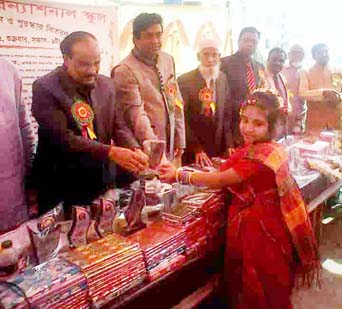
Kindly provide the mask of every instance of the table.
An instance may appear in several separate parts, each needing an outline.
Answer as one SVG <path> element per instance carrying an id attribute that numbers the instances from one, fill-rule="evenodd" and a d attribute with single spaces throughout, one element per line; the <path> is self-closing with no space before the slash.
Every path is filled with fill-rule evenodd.
<path id="1" fill-rule="evenodd" d="M 205 257 L 189 261 L 180 269 L 170 274 L 166 274 L 158 280 L 144 285 L 139 288 L 124 295 L 119 299 L 115 300 L 103 307 L 103 309 L 116 308 L 136 308 L 140 307 L 149 308 L 171 308 L 178 309 L 191 308 L 208 296 L 214 291 L 223 269 L 223 246 L 220 251 L 212 254 Z M 314 171 L 307 171 L 300 175 L 294 176 L 302 192 L 307 205 L 318 242 L 321 236 L 322 219 L 324 202 L 338 190 L 342 185 L 342 181 L 331 183 L 321 173 Z"/>

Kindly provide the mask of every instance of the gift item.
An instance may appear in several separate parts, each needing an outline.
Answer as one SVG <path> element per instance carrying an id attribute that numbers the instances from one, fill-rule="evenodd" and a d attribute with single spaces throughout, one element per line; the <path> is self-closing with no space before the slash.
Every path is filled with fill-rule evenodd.
<path id="1" fill-rule="evenodd" d="M 33 248 L 34 253 L 37 263 L 42 263 L 48 260 L 57 256 L 57 251 L 60 238 L 61 226 L 57 224 L 53 216 L 45 216 L 40 222 L 39 220 L 40 224 L 35 227 L 31 225 L 27 225 L 27 228 Z"/>
<path id="2" fill-rule="evenodd" d="M 64 216 L 63 205 L 59 204 L 38 219 L 37 226 L 38 231 L 42 233 L 47 233 L 50 229 L 54 228 L 57 223 L 62 221 L 64 220 Z"/>
<path id="3" fill-rule="evenodd" d="M 299 142 L 293 144 L 293 146 L 298 148 L 299 150 L 299 154 L 302 156 L 310 155 L 312 154 L 317 155 L 323 155 L 328 153 L 329 152 L 330 144 L 327 142 L 318 140 L 313 143 Z"/>
<path id="4" fill-rule="evenodd" d="M 319 136 L 319 138 L 322 142 L 323 141 L 327 142 L 331 144 L 334 142 L 336 136 L 335 132 L 331 131 L 322 131 Z"/>
<path id="5" fill-rule="evenodd" d="M 171 226 L 162 221 L 158 221 L 153 223 L 147 227 L 129 236 L 129 239 L 139 244 L 143 251 L 144 256 L 149 278 L 157 279 L 158 278 L 157 274 L 152 270 L 163 262 L 178 257 L 178 255 L 184 255 L 186 238 L 184 229 Z M 165 272 L 158 272 L 160 277 Z M 164 269 L 166 267 L 160 267 Z"/>
<path id="6" fill-rule="evenodd" d="M 175 255 L 169 257 L 164 260 L 151 270 L 149 272 L 147 278 L 150 282 L 158 279 L 164 275 L 170 272 L 172 272 L 178 269 L 186 262 L 186 258 L 184 255 L 180 254 L 173 254 Z"/>
<path id="7" fill-rule="evenodd" d="M 137 189 L 133 189 L 133 193 L 130 201 L 124 213 L 127 223 L 127 233 L 144 227 L 145 226 L 143 222 L 141 220 L 141 213 L 143 208 L 146 204 L 146 199 L 145 194 L 143 189 L 139 188 Z"/>
<path id="8" fill-rule="evenodd" d="M 140 284 L 144 281 L 146 274 L 145 266 L 142 251 L 137 243 L 132 242 L 116 234 L 111 234 L 99 240 L 84 246 L 76 248 L 62 254 L 63 258 L 75 264 L 81 268 L 87 279 L 89 289 L 89 293 L 95 306 L 98 307 L 119 296 L 128 290 Z"/>
<path id="9" fill-rule="evenodd" d="M 92 209 L 95 209 L 93 217 L 95 217 L 97 224 L 98 230 L 100 234 L 102 237 L 108 234 L 113 233 L 114 229 L 114 220 L 116 213 L 115 205 L 115 201 L 103 198 L 101 198 L 97 200 L 97 203 L 92 204 Z"/>
<path id="10" fill-rule="evenodd" d="M 148 155 L 149 159 L 149 166 L 151 169 L 155 169 L 161 162 L 162 159 L 165 154 L 165 141 L 159 140 L 145 140 L 143 143 L 143 150 L 146 155 Z"/>
<path id="11" fill-rule="evenodd" d="M 73 206 L 72 221 L 72 226 L 68 234 L 68 236 L 69 242 L 72 247 L 78 247 L 87 244 L 87 232 L 89 227 L 91 223 L 91 218 L 89 210 L 83 207 L 77 206 Z"/>
<path id="12" fill-rule="evenodd" d="M 87 284 L 85 276 L 81 273 L 80 268 L 62 259 L 56 258 L 27 270 L 9 281 L 7 286 L 1 286 L 0 291 L 0 303 L 6 308 L 29 308 L 35 308 L 39 309 L 70 308 L 74 309 L 85 308 L 89 308 Z"/>
<path id="13" fill-rule="evenodd" d="M 87 243 L 89 243 L 93 241 L 95 241 L 101 238 L 100 231 L 99 233 L 97 222 L 95 220 L 91 220 L 89 227 L 87 231 Z"/>
<path id="14" fill-rule="evenodd" d="M 307 158 L 306 161 L 309 168 L 318 171 L 327 177 L 332 182 L 339 181 L 337 180 L 342 180 L 342 161 L 341 159 L 329 160 L 323 160 L 316 158 Z"/>
<path id="15" fill-rule="evenodd" d="M 185 205 L 179 204 L 173 211 L 169 212 L 162 212 L 162 218 L 166 223 L 174 226 L 181 227 L 185 230 L 186 238 L 186 255 L 188 259 L 192 259 L 204 255 L 206 251 L 207 247 L 207 234 L 206 221 L 202 213 L 196 209 L 191 208 Z"/>
<path id="16" fill-rule="evenodd" d="M 221 244 L 224 240 L 222 237 L 222 232 L 225 228 L 225 213 L 226 213 L 224 205 L 224 196 L 220 190 L 209 189 L 190 195 L 186 196 L 181 199 L 181 203 L 201 213 L 205 219 L 206 233 L 207 246 L 207 250 L 213 250 Z"/>

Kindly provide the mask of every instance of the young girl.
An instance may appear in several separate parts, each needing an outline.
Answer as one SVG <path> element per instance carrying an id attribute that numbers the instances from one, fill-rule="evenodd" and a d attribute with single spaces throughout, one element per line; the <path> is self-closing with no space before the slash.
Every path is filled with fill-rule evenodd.
<path id="1" fill-rule="evenodd" d="M 176 181 L 200 186 L 201 185 L 216 188 L 227 188 L 233 193 L 233 199 L 229 208 L 227 230 L 225 261 L 225 280 L 229 302 L 232 308 L 292 308 L 290 297 L 295 281 L 295 275 L 299 273 L 303 283 L 311 284 L 320 267 L 315 238 L 301 193 L 289 171 L 286 153 L 282 146 L 272 142 L 275 125 L 281 112 L 277 96 L 269 92 L 256 91 L 242 105 L 240 113 L 240 131 L 245 143 L 244 148 L 240 149 L 229 158 L 219 172 L 208 173 L 183 171 L 181 168 L 176 170 L 171 164 L 160 166 L 161 180 L 171 182 Z"/>

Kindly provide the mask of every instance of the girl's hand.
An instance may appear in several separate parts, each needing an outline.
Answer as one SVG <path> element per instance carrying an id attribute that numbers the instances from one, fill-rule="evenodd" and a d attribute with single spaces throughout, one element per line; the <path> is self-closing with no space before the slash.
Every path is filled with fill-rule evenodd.
<path id="1" fill-rule="evenodd" d="M 176 173 L 177 169 L 169 162 L 163 164 L 158 167 L 159 177 L 162 182 L 172 183 L 176 181 Z"/>

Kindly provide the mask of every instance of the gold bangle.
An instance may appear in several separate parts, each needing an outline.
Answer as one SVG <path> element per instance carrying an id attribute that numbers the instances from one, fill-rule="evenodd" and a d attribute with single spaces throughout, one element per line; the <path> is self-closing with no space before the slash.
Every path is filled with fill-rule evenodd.
<path id="1" fill-rule="evenodd" d="M 188 181 L 189 185 L 194 185 L 191 181 L 192 175 L 193 177 L 193 172 L 189 172 Z"/>
<path id="2" fill-rule="evenodd" d="M 176 173 L 175 178 L 177 183 L 179 183 L 179 172 L 181 169 L 181 167 L 180 167 L 176 169 Z"/>

